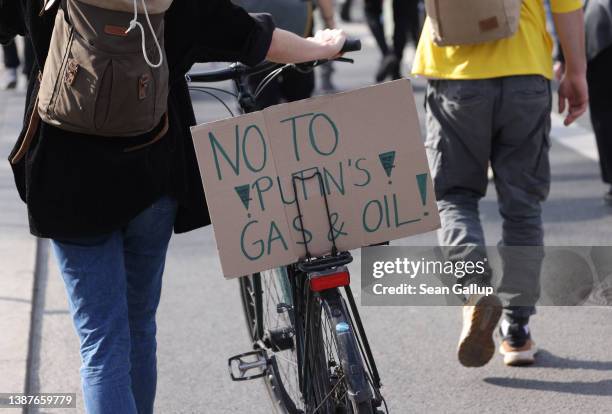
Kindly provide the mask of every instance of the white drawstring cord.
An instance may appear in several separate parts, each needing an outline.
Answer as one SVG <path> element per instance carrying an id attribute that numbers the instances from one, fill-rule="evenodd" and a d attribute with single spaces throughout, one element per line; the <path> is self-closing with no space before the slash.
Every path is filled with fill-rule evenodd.
<path id="1" fill-rule="evenodd" d="M 145 0 L 140 0 L 143 6 L 143 10 L 150 30 L 153 37 L 160 56 L 158 64 L 151 63 L 147 54 L 146 47 L 145 33 L 144 28 L 141 23 L 137 21 L 138 17 L 137 4 L 138 0 L 133 0 L 134 8 L 134 18 L 130 22 L 129 28 L 124 32 L 127 34 L 136 27 L 140 29 L 142 41 L 142 49 L 145 60 L 148 65 L 153 68 L 157 68 L 161 66 L 163 62 L 163 52 L 153 28 L 150 20 L 145 2 Z"/>

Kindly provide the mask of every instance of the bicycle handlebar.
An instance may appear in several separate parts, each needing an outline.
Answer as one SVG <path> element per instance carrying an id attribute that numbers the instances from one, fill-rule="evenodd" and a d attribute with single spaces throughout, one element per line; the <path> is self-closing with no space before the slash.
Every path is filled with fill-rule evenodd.
<path id="1" fill-rule="evenodd" d="M 218 82 L 229 80 L 236 80 L 243 76 L 247 76 L 266 71 L 276 68 L 283 65 L 276 63 L 266 61 L 255 66 L 251 67 L 239 63 L 235 63 L 226 68 L 203 72 L 198 72 L 188 73 L 186 77 L 188 81 L 205 83 Z M 341 54 L 350 52 L 359 51 L 362 47 L 360 39 L 356 38 L 347 38 L 341 50 Z M 306 68 L 320 65 L 329 61 L 329 59 L 325 59 L 295 64 L 295 66 Z M 334 60 L 347 61 L 345 58 L 332 59 Z"/>
<path id="2" fill-rule="evenodd" d="M 353 52 L 361 50 L 362 46 L 361 41 L 359 38 L 354 38 L 348 37 L 345 41 L 345 42 L 340 52 L 341 54 L 349 52 Z"/>
<path id="3" fill-rule="evenodd" d="M 221 69 L 209 71 L 188 73 L 186 77 L 188 81 L 207 83 L 218 82 L 237 79 L 242 76 L 250 75 L 258 72 L 273 69 L 279 65 L 275 63 L 266 61 L 257 65 L 258 66 L 251 67 L 238 63 L 233 63 L 228 67 Z"/>

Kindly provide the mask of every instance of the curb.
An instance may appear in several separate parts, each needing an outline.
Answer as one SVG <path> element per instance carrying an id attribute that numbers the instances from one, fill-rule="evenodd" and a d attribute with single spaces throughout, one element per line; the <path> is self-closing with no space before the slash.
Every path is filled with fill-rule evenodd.
<path id="1" fill-rule="evenodd" d="M 8 155 L 16 139 L 22 124 L 24 92 L 19 90 L 0 92 L 0 129 L 0 212 L 0 280 L 0 332 L 6 333 L 0 343 L 0 371 L 6 375 L 0 375 L 0 393 L 26 392 L 27 388 L 29 355 L 31 333 L 31 323 L 33 315 L 36 264 L 38 252 L 36 239 L 29 232 L 26 207 L 16 191 L 10 166 L 7 160 Z"/>
<path id="2" fill-rule="evenodd" d="M 24 392 L 27 396 L 38 391 L 33 387 L 35 380 L 34 375 L 35 365 L 40 356 L 40 336 L 35 333 L 41 332 L 42 318 L 40 314 L 44 307 L 45 286 L 43 285 L 42 274 L 46 272 L 48 257 L 48 246 L 45 240 L 38 238 L 36 241 L 34 270 L 33 275 L 31 309 L 30 314 L 28 343 L 26 361 L 26 369 L 24 381 Z M 24 407 L 22 413 L 26 414 L 30 412 L 28 408 Z"/>

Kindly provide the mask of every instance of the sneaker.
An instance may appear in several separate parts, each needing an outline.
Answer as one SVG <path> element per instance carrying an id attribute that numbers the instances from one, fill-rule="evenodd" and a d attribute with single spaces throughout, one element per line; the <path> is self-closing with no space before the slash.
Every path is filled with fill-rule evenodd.
<path id="1" fill-rule="evenodd" d="M 493 334 L 502 313 L 502 304 L 498 297 L 494 295 L 475 294 L 470 296 L 463 308 L 463 329 L 461 334 L 457 353 L 459 361 L 464 367 L 481 367 L 491 360 L 495 352 L 495 343 L 493 339 Z"/>
<path id="2" fill-rule="evenodd" d="M 500 330 L 502 341 L 499 351 L 504 357 L 504 364 L 508 366 L 519 366 L 530 365 L 534 363 L 537 350 L 535 343 L 531 338 L 530 331 L 528 325 L 528 320 L 514 321 L 509 321 L 505 319 L 501 322 Z"/>
<path id="3" fill-rule="evenodd" d="M 17 70 L 14 68 L 7 68 L 1 83 L 1 89 L 4 90 L 15 89 L 17 85 Z"/>

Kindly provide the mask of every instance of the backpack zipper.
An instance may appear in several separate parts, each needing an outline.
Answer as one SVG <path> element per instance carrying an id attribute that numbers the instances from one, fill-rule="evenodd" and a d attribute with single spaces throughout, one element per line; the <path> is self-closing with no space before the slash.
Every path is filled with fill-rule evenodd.
<path id="1" fill-rule="evenodd" d="M 47 108 L 47 114 L 50 119 L 55 119 L 54 114 L 55 116 L 54 109 L 59 91 L 63 82 L 63 80 L 69 55 L 71 50 L 74 37 L 74 28 L 71 24 L 69 37 L 64 55 L 62 59 L 62 64 L 54 84 L 54 89 L 51 97 L 50 102 Z"/>

